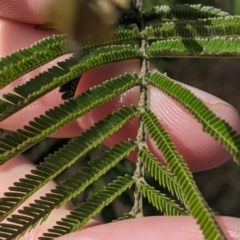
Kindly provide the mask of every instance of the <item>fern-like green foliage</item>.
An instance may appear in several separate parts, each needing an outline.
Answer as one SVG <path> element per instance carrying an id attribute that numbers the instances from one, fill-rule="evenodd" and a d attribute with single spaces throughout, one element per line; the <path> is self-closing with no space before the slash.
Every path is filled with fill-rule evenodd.
<path id="1" fill-rule="evenodd" d="M 197 58 L 210 57 L 225 57 L 240 58 L 240 16 L 233 16 L 216 8 L 199 5 L 155 6 L 145 13 L 141 0 L 130 0 L 131 9 L 121 10 L 119 25 L 107 39 L 99 42 L 90 38 L 80 43 L 77 50 L 68 45 L 65 35 L 55 35 L 42 40 L 27 48 L 19 50 L 0 60 L 0 87 L 4 87 L 16 79 L 62 55 L 69 53 L 73 55 L 23 84 L 12 89 L 11 93 L 5 93 L 0 101 L 0 121 L 7 120 L 9 117 L 54 89 L 61 87 L 65 101 L 63 104 L 47 111 L 31 121 L 21 129 L 5 135 L 0 141 L 0 163 L 3 164 L 46 138 L 51 134 L 96 108 L 134 87 L 139 86 L 140 94 L 138 106 L 125 106 L 112 113 L 78 136 L 74 138 L 53 154 L 46 157 L 40 165 L 13 184 L 0 200 L 0 220 L 7 220 L 0 225 L 0 239 L 16 239 L 41 221 L 45 221 L 54 209 L 63 205 L 117 166 L 117 164 L 135 150 L 137 154 L 136 168 L 132 175 L 116 176 L 116 180 L 78 205 L 75 209 L 43 235 L 40 239 L 51 239 L 80 229 L 93 217 L 116 198 L 132 186 L 136 189 L 133 209 L 117 220 L 139 217 L 143 214 L 142 197 L 146 198 L 153 206 L 165 215 L 192 215 L 199 225 L 205 239 L 226 239 L 214 218 L 214 214 L 201 195 L 183 158 L 177 151 L 168 133 L 157 119 L 154 113 L 148 109 L 148 86 L 154 86 L 182 105 L 202 126 L 204 131 L 221 143 L 224 148 L 230 152 L 236 162 L 240 163 L 240 135 L 233 130 L 231 126 L 217 116 L 201 100 L 183 86 L 161 73 L 151 73 L 149 66 L 150 61 L 158 70 L 160 57 L 193 57 Z M 89 161 L 87 166 L 72 174 L 53 189 L 29 205 L 21 208 L 22 204 L 34 193 L 120 129 L 133 118 L 139 118 L 139 127 L 137 137 L 121 143 L 117 143 L 96 159 Z M 78 96 L 73 95 L 79 78 L 90 70 L 103 65 L 138 58 L 141 72 L 132 74 L 127 73 L 105 81 L 103 84 L 94 87 Z M 163 155 L 166 165 L 162 165 L 148 148 L 147 135 L 149 135 Z M 169 196 L 147 183 L 144 175 L 146 171 L 164 188 L 170 192 Z M 18 213 L 12 214 L 19 207 Z"/>

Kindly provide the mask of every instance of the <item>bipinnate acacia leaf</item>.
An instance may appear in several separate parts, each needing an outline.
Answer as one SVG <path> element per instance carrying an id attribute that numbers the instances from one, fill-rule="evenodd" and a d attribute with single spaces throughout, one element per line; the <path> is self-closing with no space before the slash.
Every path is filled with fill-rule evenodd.
<path id="1" fill-rule="evenodd" d="M 83 168 L 66 179 L 44 196 L 42 196 L 29 205 L 19 210 L 19 214 L 15 214 L 8 218 L 7 223 L 1 224 L 0 233 L 0 238 L 4 234 L 8 234 L 8 239 L 13 239 L 23 234 L 28 230 L 35 227 L 40 221 L 45 221 L 49 215 L 56 207 L 60 207 L 65 204 L 74 197 L 86 189 L 91 184 L 103 175 L 131 153 L 134 149 L 136 145 L 132 140 L 128 142 L 123 142 L 107 151 L 97 159 L 90 161 L 88 167 Z M 105 206 L 112 201 L 124 191 L 132 185 L 133 181 L 130 176 L 125 178 L 120 177 L 120 182 L 116 181 L 112 187 L 108 187 L 109 189 L 104 191 L 98 195 L 92 197 L 90 201 L 78 208 L 80 212 L 79 215 L 83 222 L 76 224 L 80 227 L 84 226 L 87 221 Z M 92 208 L 92 204 L 96 204 L 96 212 L 91 212 Z M 85 216 L 87 212 L 90 216 Z M 121 184 L 125 184 L 122 187 Z M 107 199 L 103 197 L 107 197 Z"/>
<path id="2" fill-rule="evenodd" d="M 147 53 L 150 58 L 163 57 L 192 57 L 196 58 L 209 57 L 220 57 L 225 58 L 223 57 L 240 58 L 240 37 L 223 37 L 201 38 L 192 38 L 184 40 L 178 39 L 174 39 L 159 41 L 157 41 L 148 46 Z"/>
<path id="3" fill-rule="evenodd" d="M 192 20 L 187 21 L 173 22 L 163 22 L 152 24 L 146 27 L 144 31 L 145 36 L 147 37 L 148 41 L 167 40 L 173 39 L 177 39 L 181 38 L 182 41 L 185 41 L 189 39 L 202 38 L 206 38 L 206 40 L 210 40 L 211 38 L 215 38 L 216 36 L 227 37 L 233 38 L 238 36 L 240 33 L 240 16 L 230 16 L 225 18 L 212 18 Z"/>
<path id="4" fill-rule="evenodd" d="M 230 16 L 230 14 L 219 9 L 209 6 L 205 6 L 200 4 L 194 5 L 184 4 L 180 4 L 171 7 L 166 5 L 156 6 L 151 9 L 153 10 L 148 11 L 145 15 L 145 20 L 147 23 L 158 20 L 159 21 L 173 21 L 190 20 L 194 20 L 211 18 L 216 17 L 226 17 Z"/>
<path id="5" fill-rule="evenodd" d="M 216 8 L 199 5 L 156 6 L 148 12 L 143 12 L 140 6 L 141 1 L 131 0 L 131 8 L 126 11 L 120 11 L 120 27 L 110 36 L 102 41 L 95 41 L 89 38 L 83 40 L 80 46 L 73 46 L 66 44 L 65 35 L 57 35 L 45 39 L 29 47 L 15 52 L 0 60 L 0 88 L 4 87 L 15 79 L 58 57 L 68 53 L 77 53 L 40 74 L 24 84 L 16 87 L 10 92 L 3 95 L 0 100 L 0 122 L 51 91 L 77 78 L 91 69 L 115 62 L 139 58 L 142 70 L 140 82 L 137 74 L 132 75 L 126 74 L 107 81 L 102 85 L 97 86 L 36 118 L 27 126 L 0 139 L 0 163 L 2 164 L 81 116 L 132 88 L 140 85 L 140 92 L 144 94 L 148 84 L 156 87 L 177 101 L 191 113 L 197 121 L 201 123 L 204 131 L 219 141 L 233 156 L 236 162 L 240 163 L 240 137 L 227 123 L 216 116 L 202 101 L 181 85 L 171 80 L 165 75 L 157 73 L 144 75 L 148 70 L 148 61 L 158 66 L 157 60 L 163 57 L 225 57 L 240 58 L 240 16 L 233 16 Z M 152 177 L 169 190 L 186 207 L 186 211 L 147 184 L 142 178 L 138 179 L 129 176 L 121 177 L 78 207 L 44 235 L 41 239 L 51 239 L 79 229 L 92 217 L 128 188 L 136 181 L 138 189 L 156 208 L 168 215 L 183 215 L 189 212 L 197 221 L 206 239 L 226 239 L 214 218 L 214 213 L 209 208 L 198 190 L 191 174 L 183 159 L 176 150 L 168 134 L 151 111 L 139 104 L 141 109 L 124 107 L 96 124 L 80 136 L 71 140 L 67 145 L 47 157 L 45 161 L 13 185 L 0 201 L 0 212 L 2 220 L 8 216 L 36 191 L 74 163 L 81 157 L 119 129 L 127 122 L 133 118 L 140 115 L 141 126 L 145 125 L 149 135 L 163 154 L 166 166 L 161 165 L 151 152 L 141 145 L 138 156 Z M 7 219 L 8 221 L 0 225 L 0 239 L 12 239 L 24 234 L 27 230 L 34 227 L 40 221 L 44 221 L 54 208 L 61 206 L 103 175 L 134 150 L 137 144 L 130 140 L 116 145 L 102 156 L 95 160 L 89 162 L 89 167 L 83 169 L 66 179 L 54 189 Z M 130 212 L 121 219 L 134 217 Z M 69 97 L 73 97 L 73 91 Z"/>
<path id="6" fill-rule="evenodd" d="M 81 58 L 70 57 L 69 59 L 59 62 L 57 66 L 54 66 L 42 73 L 41 73 L 29 81 L 24 84 L 14 88 L 12 93 L 3 94 L 3 100 L 0 99 L 0 120 L 3 120 L 15 113 L 24 107 L 48 93 L 54 89 L 78 77 L 87 71 L 99 66 L 110 63 L 125 60 L 136 58 L 140 58 L 141 55 L 138 47 L 129 45 L 114 45 L 112 46 L 108 46 L 95 49 L 91 51 L 86 54 L 83 54 Z"/>
<path id="7" fill-rule="evenodd" d="M 148 74 L 147 79 L 148 82 L 162 91 L 177 101 L 191 113 L 198 122 L 202 124 L 203 130 L 221 143 L 225 149 L 229 151 L 233 156 L 234 159 L 239 165 L 240 161 L 240 135 L 235 131 L 232 128 L 229 124 L 220 118 L 214 113 L 205 105 L 201 99 L 196 96 L 189 90 L 178 83 L 173 81 L 165 75 L 156 73 L 152 74 Z"/>
<path id="8" fill-rule="evenodd" d="M 146 168 L 150 173 L 153 178 L 159 182 L 159 184 L 165 188 L 167 188 L 169 192 L 184 204 L 184 199 L 181 188 L 180 187 L 176 182 L 175 176 L 171 173 L 167 167 L 163 166 L 155 156 L 148 150 L 144 148 L 143 148 L 139 150 L 138 155 L 141 157 L 144 164 Z"/>
<path id="9" fill-rule="evenodd" d="M 158 191 L 151 186 L 146 183 L 142 182 L 139 183 L 139 188 L 145 198 L 147 198 L 150 203 L 165 215 L 169 216 L 170 215 L 176 216 L 179 215 L 188 215 L 187 211 L 185 210 L 181 207 L 174 201 L 168 197 L 164 194 L 159 191 Z"/>
<path id="10" fill-rule="evenodd" d="M 44 161 L 28 174 L 23 178 L 13 184 L 0 200 L 0 219 L 3 220 L 8 216 L 34 193 L 39 189 L 77 161 L 91 150 L 98 145 L 105 139 L 123 126 L 127 122 L 137 115 L 137 111 L 135 107 L 130 108 L 124 107 L 109 115 L 103 120 L 100 121 L 78 137 L 72 139 L 64 146 L 53 154 L 49 155 Z M 97 166 L 100 162 L 93 161 Z M 109 164 L 110 167 L 114 162 Z M 131 146 L 130 142 L 128 146 Z M 25 186 L 27 182 L 28 186 Z"/>
<path id="11" fill-rule="evenodd" d="M 150 137 L 152 138 L 163 155 L 163 156 L 168 168 L 172 173 L 175 176 L 176 182 L 180 187 L 183 193 L 184 201 L 188 210 L 194 218 L 195 218 L 201 229 L 205 238 L 210 240 L 210 235 L 214 239 L 225 239 L 222 231 L 215 220 L 213 215 L 202 196 L 198 189 L 191 173 L 183 159 L 181 155 L 177 151 L 170 137 L 166 131 L 160 123 L 157 118 L 149 109 L 145 109 L 145 112 L 140 115 L 141 119 L 146 127 Z"/>
<path id="12" fill-rule="evenodd" d="M 40 66 L 41 66 L 52 60 L 65 54 L 70 53 L 76 52 L 76 49 L 67 43 L 66 35 L 54 35 L 50 37 L 45 38 L 35 43 L 29 47 L 24 48 L 14 52 L 7 56 L 0 59 L 0 88 L 4 87 L 16 79 L 33 70 Z M 123 27 L 114 31 L 109 38 L 102 41 L 94 41 L 90 39 L 84 40 L 79 47 L 83 53 L 97 47 L 114 44 L 118 43 L 117 44 L 134 40 L 137 40 L 139 36 L 139 32 L 137 28 L 130 29 L 126 29 Z"/>
<path id="13" fill-rule="evenodd" d="M 117 77 L 105 82 L 101 85 L 97 86 L 75 98 L 68 101 L 58 107 L 54 107 L 53 109 L 49 110 L 43 115 L 34 119 L 34 121 L 30 121 L 29 125 L 24 127 L 24 129 L 20 129 L 13 133 L 8 134 L 4 138 L 0 140 L 0 163 L 3 163 L 12 157 L 18 154 L 27 149 L 48 136 L 52 133 L 61 128 L 65 126 L 71 122 L 95 108 L 109 101 L 124 92 L 139 84 L 138 77 L 135 73 L 134 77 L 129 74 L 122 75 L 124 76 Z"/>
<path id="14" fill-rule="evenodd" d="M 54 35 L 54 36 L 46 38 L 36 43 L 29 47 L 18 50 L 9 55 L 5 57 L 0 59 L 0 88 L 2 88 L 10 83 L 14 80 L 28 72 L 35 69 L 40 66 L 54 59 L 55 58 L 67 53 L 71 50 L 67 49 L 66 40 L 63 36 L 59 35 Z"/>
<path id="15" fill-rule="evenodd" d="M 45 237 L 40 237 L 41 240 L 46 240 L 58 237 L 77 230 L 84 226 L 88 221 L 116 198 L 133 185 L 134 181 L 130 176 L 126 175 L 125 177 L 118 177 L 118 179 L 114 181 L 110 184 L 103 190 L 98 192 L 85 202 L 81 204 L 72 212 L 60 221 L 58 221 L 56 226 L 53 226 L 53 228 L 48 230 L 50 232 L 42 234 Z"/>

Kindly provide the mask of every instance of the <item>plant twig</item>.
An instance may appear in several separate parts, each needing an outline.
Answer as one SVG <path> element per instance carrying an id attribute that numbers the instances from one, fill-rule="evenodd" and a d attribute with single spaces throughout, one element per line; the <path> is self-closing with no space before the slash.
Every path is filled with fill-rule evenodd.
<path id="1" fill-rule="evenodd" d="M 148 88 L 146 80 L 146 75 L 149 69 L 149 62 L 146 56 L 146 52 L 147 42 L 143 35 L 142 34 L 141 44 L 141 48 L 142 58 L 140 64 L 141 64 L 141 68 L 139 77 L 140 85 L 140 96 L 138 105 L 139 109 L 140 112 L 144 112 L 148 102 Z M 144 168 L 142 160 L 140 156 L 137 157 L 136 169 L 134 173 L 134 178 L 136 182 L 136 186 L 134 194 L 134 205 L 130 213 L 132 215 L 135 217 L 139 217 L 143 216 L 143 212 L 142 199 L 143 197 L 141 192 L 139 189 L 139 183 L 143 181 L 144 181 Z M 142 121 L 140 119 L 139 126 L 137 137 L 137 144 L 139 149 L 143 148 L 141 147 L 146 147 L 146 129 Z M 143 14 L 143 7 L 142 0 L 137 0 L 136 3 L 136 7 L 138 11 L 139 23 L 140 32 L 144 30 L 145 28 L 145 24 Z"/>

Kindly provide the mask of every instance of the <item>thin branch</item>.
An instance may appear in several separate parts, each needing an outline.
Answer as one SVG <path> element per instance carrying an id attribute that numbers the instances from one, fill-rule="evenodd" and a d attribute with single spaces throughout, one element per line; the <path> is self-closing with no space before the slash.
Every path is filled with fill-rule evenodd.
<path id="1" fill-rule="evenodd" d="M 139 110 L 140 112 L 144 112 L 148 102 L 148 98 L 147 94 L 148 92 L 148 88 L 146 80 L 146 75 L 149 69 L 149 62 L 146 56 L 146 52 L 147 42 L 143 35 L 142 34 L 141 45 L 141 52 L 142 54 L 140 76 L 139 75 L 140 87 L 140 96 L 138 106 L 139 106 Z M 140 156 L 138 156 L 136 165 L 136 169 L 134 173 L 134 179 L 136 182 L 136 186 L 134 194 L 134 205 L 130 213 L 132 215 L 135 217 L 139 217 L 143 216 L 143 209 L 142 202 L 143 196 L 140 190 L 139 183 L 143 181 L 144 181 L 144 167 L 142 159 Z M 143 146 L 146 147 L 146 129 L 142 121 L 140 119 L 139 126 L 137 137 L 137 144 L 139 149 L 142 149 Z M 138 26 L 141 33 L 145 28 L 145 23 L 143 15 L 143 5 L 141 0 L 137 0 L 136 2 L 136 6 L 138 11 L 139 22 L 139 26 Z"/>

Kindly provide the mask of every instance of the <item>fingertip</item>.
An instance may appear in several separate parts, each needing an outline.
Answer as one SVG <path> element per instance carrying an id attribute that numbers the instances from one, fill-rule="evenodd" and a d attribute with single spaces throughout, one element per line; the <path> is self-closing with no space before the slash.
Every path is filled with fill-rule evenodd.
<path id="1" fill-rule="evenodd" d="M 16 21 L 28 23 L 33 24 L 37 24 L 44 23 L 45 19 L 43 13 L 48 5 L 49 4 L 54 1 L 52 0 L 43 0 L 39 1 L 33 0 L 23 0 L 19 1 L 11 0 L 4 1 L 6 0 L 1 0 L 0 3 L 0 17 L 10 19 Z"/>
<path id="2" fill-rule="evenodd" d="M 51 31 L 44 31 L 36 29 L 36 25 L 13 21 L 11 20 L 0 18 L 0 28 L 2 33 L 3 33 L 0 39 L 0 56 L 1 58 L 6 56 L 19 49 L 29 46 L 35 42 L 39 41 L 39 40 L 51 35 L 55 32 Z"/>
<path id="3" fill-rule="evenodd" d="M 68 235 L 58 238 L 62 240 L 74 239 L 83 240 L 87 239 L 110 240 L 118 240 L 127 239 L 131 238 L 131 240 L 154 240 L 158 239 L 185 240 L 202 240 L 204 239 L 203 235 L 195 221 L 192 217 L 188 216 L 183 217 L 171 216 L 158 216 L 154 217 L 149 217 L 139 218 L 114 222 L 107 224 L 100 225 L 90 228 L 84 229 Z M 217 217 L 217 220 L 224 233 L 229 240 L 234 240 L 239 239 L 240 235 L 240 220 L 235 218 L 225 217 Z"/>

